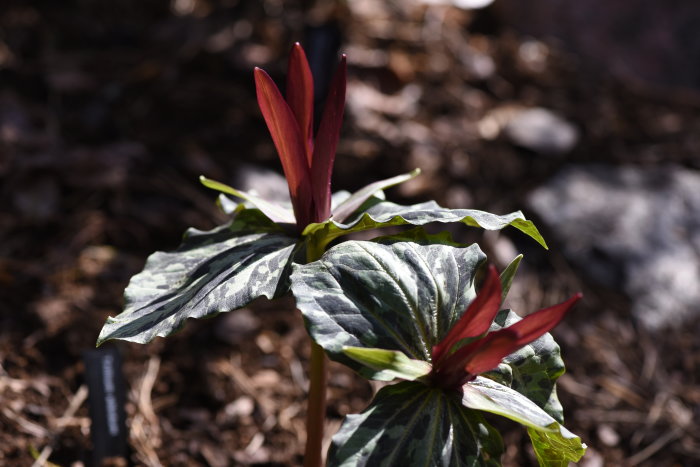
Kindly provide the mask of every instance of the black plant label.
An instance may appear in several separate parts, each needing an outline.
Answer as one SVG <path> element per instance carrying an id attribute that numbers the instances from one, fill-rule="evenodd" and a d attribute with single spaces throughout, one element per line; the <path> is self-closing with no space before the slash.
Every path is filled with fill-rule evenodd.
<path id="1" fill-rule="evenodd" d="M 93 447 L 93 465 L 101 465 L 105 459 L 123 457 L 127 456 L 127 438 L 124 407 L 126 396 L 126 387 L 121 368 L 122 364 L 122 358 L 116 347 L 107 346 L 85 352 L 84 357 L 86 372 L 86 378 L 89 390 L 89 409 L 91 420 L 91 436 Z"/>

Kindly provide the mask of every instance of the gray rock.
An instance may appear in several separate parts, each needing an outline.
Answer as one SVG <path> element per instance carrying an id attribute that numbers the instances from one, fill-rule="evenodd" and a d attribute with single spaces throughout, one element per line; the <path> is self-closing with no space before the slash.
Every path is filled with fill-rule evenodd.
<path id="1" fill-rule="evenodd" d="M 250 164 L 241 164 L 235 175 L 232 186 L 238 189 L 256 194 L 265 199 L 272 202 L 290 202 L 288 185 L 284 176 L 279 173 L 263 167 Z"/>
<path id="2" fill-rule="evenodd" d="M 632 313 L 650 330 L 681 324 L 687 318 L 700 313 L 700 173 L 673 166 L 657 168 L 586 166 L 575 166 L 566 169 L 530 195 L 528 204 L 552 231 L 567 257 L 586 273 L 604 285 L 624 291 L 632 299 Z"/>
<path id="3" fill-rule="evenodd" d="M 504 127 L 504 134 L 514 144 L 544 155 L 560 155 L 569 152 L 577 144 L 579 135 L 578 130 L 572 124 L 548 110 L 543 108 L 533 108 L 523 110 L 514 115 Z"/>
<path id="4" fill-rule="evenodd" d="M 243 340 L 255 334 L 260 329 L 260 319 L 248 308 L 244 308 L 226 314 L 220 318 L 217 325 L 214 330 L 215 336 L 222 341 L 233 345 L 238 344 Z"/>

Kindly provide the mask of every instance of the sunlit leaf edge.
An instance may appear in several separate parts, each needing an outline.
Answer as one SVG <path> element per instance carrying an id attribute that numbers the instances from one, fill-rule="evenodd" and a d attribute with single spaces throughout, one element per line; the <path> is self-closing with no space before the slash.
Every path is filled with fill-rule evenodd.
<path id="1" fill-rule="evenodd" d="M 313 235 L 325 242 L 329 242 L 336 238 L 351 233 L 392 226 L 410 225 L 419 226 L 434 222 L 441 223 L 462 223 L 469 226 L 483 228 L 487 230 L 499 230 L 508 226 L 512 226 L 534 239 L 544 248 L 548 248 L 545 241 L 532 221 L 526 219 L 520 210 L 506 215 L 497 215 L 483 211 L 468 209 L 452 209 L 444 208 L 433 202 L 422 203 L 408 206 L 400 205 L 386 201 L 369 199 L 366 210 L 360 210 L 350 217 L 347 223 L 339 223 L 332 219 L 321 223 L 310 224 L 303 230 L 303 235 Z"/>
<path id="2" fill-rule="evenodd" d="M 560 465 L 547 462 L 542 463 L 543 459 L 553 459 L 565 461 L 578 462 L 585 452 L 586 446 L 577 435 L 572 433 L 531 400 L 521 393 L 490 379 L 479 376 L 474 380 L 464 385 L 462 389 L 463 393 L 462 402 L 467 408 L 490 412 L 513 420 L 527 427 L 541 463 L 546 466 Z M 539 432 L 535 434 L 531 430 Z"/>

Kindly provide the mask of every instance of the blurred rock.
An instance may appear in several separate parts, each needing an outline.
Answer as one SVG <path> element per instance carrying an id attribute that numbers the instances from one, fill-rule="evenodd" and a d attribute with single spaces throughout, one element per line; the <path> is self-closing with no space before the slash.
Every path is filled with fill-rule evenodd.
<path id="1" fill-rule="evenodd" d="M 290 202 L 289 189 L 285 178 L 279 173 L 262 167 L 249 164 L 242 164 L 238 169 L 231 184 L 234 188 L 255 194 L 269 201 L 276 202 Z"/>
<path id="2" fill-rule="evenodd" d="M 579 135 L 577 130 L 572 124 L 548 110 L 543 108 L 529 108 L 515 114 L 504 127 L 504 135 L 514 144 L 544 155 L 559 155 L 567 153 L 577 144 Z"/>
<path id="3" fill-rule="evenodd" d="M 217 338 L 224 342 L 232 345 L 236 345 L 257 332 L 260 326 L 260 321 L 250 309 L 243 308 L 226 314 L 220 318 L 219 325 L 215 327 L 214 332 Z"/>
<path id="4" fill-rule="evenodd" d="M 573 166 L 561 172 L 529 197 L 529 205 L 552 231 L 567 256 L 585 273 L 606 286 L 624 291 L 631 298 L 633 315 L 650 330 L 676 325 L 700 313 L 700 186 L 700 173 L 673 166 L 651 168 L 591 166 Z"/>

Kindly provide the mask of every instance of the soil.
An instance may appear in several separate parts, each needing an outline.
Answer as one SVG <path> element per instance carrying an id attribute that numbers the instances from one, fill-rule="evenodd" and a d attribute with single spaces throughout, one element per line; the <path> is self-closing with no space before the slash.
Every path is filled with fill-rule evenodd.
<path id="1" fill-rule="evenodd" d="M 0 396 L 0 465 L 30 466 L 42 452 L 53 465 L 90 465 L 91 442 L 83 353 L 92 348 L 104 320 L 121 312 L 123 289 L 153 251 L 175 249 L 188 226 L 206 230 L 226 221 L 214 203 L 216 194 L 199 185 L 198 175 L 229 181 L 251 164 L 279 171 L 277 157 L 255 101 L 252 68 L 261 65 L 281 83 L 291 43 L 307 38 L 332 44 L 335 30 L 349 59 L 348 108 L 334 174 L 334 188 L 354 190 L 370 182 L 421 167 L 423 176 L 387 193 L 393 201 L 408 203 L 435 199 L 443 205 L 504 213 L 524 208 L 527 193 L 568 163 L 591 162 L 653 166 L 670 162 L 700 170 L 700 97 L 692 90 L 658 88 L 619 80 L 550 43 L 522 37 L 503 25 L 493 8 L 475 12 L 411 2 L 355 2 L 329 12 L 294 1 L 124 0 L 109 2 L 6 0 L 0 7 Z M 202 321 L 191 320 L 179 334 L 144 345 L 119 342 L 128 392 L 129 452 L 120 465 L 301 465 L 303 450 L 308 339 L 292 300 L 254 302 L 249 308 Z M 505 245 L 526 254 L 511 300 L 520 312 L 532 311 L 583 290 L 586 298 L 554 332 L 569 370 L 558 385 L 568 428 L 581 436 L 590 448 L 581 465 L 700 466 L 700 357 L 700 319 L 652 335 L 630 317 L 628 297 L 601 286 L 572 267 L 551 241 L 547 252 L 513 229 L 488 236 L 467 227 L 452 229 L 458 241 L 478 241 L 497 259 Z M 527 107 L 546 107 L 563 116 L 580 131 L 579 143 L 566 155 L 545 156 L 515 146 L 499 131 L 510 113 Z M 336 430 L 345 414 L 362 411 L 377 388 L 341 366 L 331 365 L 327 436 Z M 507 466 L 536 465 L 525 431 L 513 423 L 492 419 L 505 435 Z M 326 36 L 319 17 L 339 27 Z"/>

